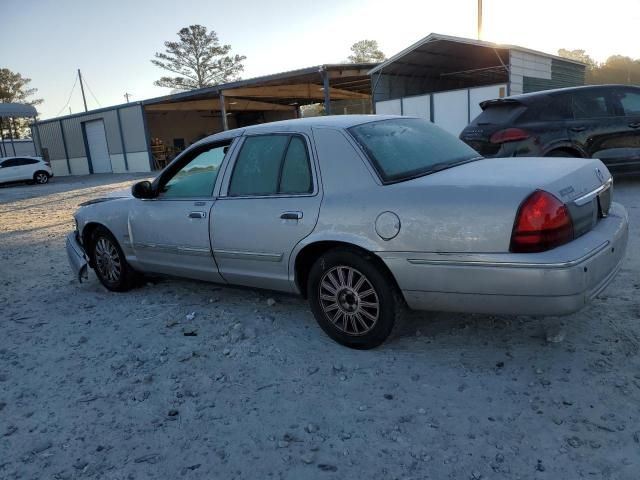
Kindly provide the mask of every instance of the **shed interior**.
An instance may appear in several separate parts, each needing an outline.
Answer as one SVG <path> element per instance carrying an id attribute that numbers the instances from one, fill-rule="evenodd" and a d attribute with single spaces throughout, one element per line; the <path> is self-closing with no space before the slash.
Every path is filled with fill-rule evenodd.
<path id="1" fill-rule="evenodd" d="M 323 111 L 336 114 L 355 113 L 371 113 L 371 82 L 367 72 L 378 64 L 341 64 L 337 65 L 324 65 L 240 81 L 203 89 L 142 101 L 150 139 L 150 147 L 154 168 L 162 168 L 186 147 L 207 136 L 224 130 L 280 120 L 296 118 L 310 113 L 302 108 L 309 105 L 320 104 L 323 108 L 313 109 L 312 112 Z"/>

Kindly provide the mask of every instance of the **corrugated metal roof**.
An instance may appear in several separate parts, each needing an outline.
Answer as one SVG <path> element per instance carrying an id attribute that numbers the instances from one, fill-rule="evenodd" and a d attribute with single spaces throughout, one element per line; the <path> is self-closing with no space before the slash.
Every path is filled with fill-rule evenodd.
<path id="1" fill-rule="evenodd" d="M 19 103 L 0 103 L 0 117 L 4 118 L 13 117 L 35 117 L 37 114 L 36 108 L 31 105 Z"/>
<path id="2" fill-rule="evenodd" d="M 135 105 L 148 105 L 160 103 L 174 102 L 205 97 L 217 96 L 221 91 L 233 88 L 264 85 L 276 85 L 284 80 L 310 80 L 321 81 L 320 75 L 323 70 L 338 71 L 352 69 L 363 70 L 362 76 L 369 82 L 368 71 L 378 63 L 346 63 L 344 64 L 327 64 L 319 65 L 236 81 L 209 87 L 203 88 L 127 103 L 120 104 L 84 112 L 41 120 L 35 124 L 41 124 L 56 121 L 119 109 Z M 350 87 L 337 85 L 341 88 L 348 89 Z"/>
<path id="3" fill-rule="evenodd" d="M 372 74 L 378 72 L 388 67 L 400 59 L 413 52 L 426 44 L 438 41 L 443 41 L 455 43 L 472 45 L 478 47 L 483 47 L 495 49 L 512 50 L 518 50 L 520 51 L 577 64 L 584 65 L 583 63 L 577 61 L 514 45 L 502 45 L 487 41 L 477 40 L 434 33 L 432 33 L 373 68 L 367 73 Z"/>

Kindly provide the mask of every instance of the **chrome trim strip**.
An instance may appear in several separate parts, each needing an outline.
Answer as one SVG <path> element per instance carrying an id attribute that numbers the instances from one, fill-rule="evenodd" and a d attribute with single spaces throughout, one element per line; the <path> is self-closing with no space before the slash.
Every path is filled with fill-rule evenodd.
<path id="1" fill-rule="evenodd" d="M 573 267 L 587 260 L 600 252 L 607 247 L 611 242 L 606 241 L 581 257 L 570 261 L 553 263 L 512 262 L 498 262 L 471 260 L 456 260 L 452 261 L 444 260 L 416 259 L 407 259 L 408 262 L 415 265 L 436 265 L 453 266 L 486 267 L 515 268 L 540 268 L 557 269 Z"/>
<path id="2" fill-rule="evenodd" d="M 159 253 L 163 252 L 166 253 L 199 256 L 211 256 L 211 250 L 204 248 L 175 245 L 157 244 L 137 243 L 133 243 L 133 249 L 145 249 L 152 250 Z"/>
<path id="3" fill-rule="evenodd" d="M 251 260 L 275 262 L 279 262 L 282 260 L 283 254 L 259 252 L 238 251 L 234 250 L 214 249 L 214 256 L 222 258 L 238 259 Z"/>
<path id="4" fill-rule="evenodd" d="M 177 252 L 189 255 L 202 256 L 211 256 L 212 254 L 210 249 L 204 248 L 193 247 L 181 246 L 177 246 Z"/>
<path id="5" fill-rule="evenodd" d="M 605 190 L 611 187 L 613 183 L 613 179 L 609 178 L 607 181 L 594 190 L 577 198 L 572 201 L 577 206 L 583 206 L 594 198 L 599 194 Z"/>

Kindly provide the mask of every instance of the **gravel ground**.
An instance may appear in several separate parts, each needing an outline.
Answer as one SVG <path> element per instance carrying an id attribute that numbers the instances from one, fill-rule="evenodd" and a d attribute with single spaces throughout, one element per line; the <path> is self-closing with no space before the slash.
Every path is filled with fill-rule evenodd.
<path id="1" fill-rule="evenodd" d="M 59 479 L 92 478 L 115 479 L 231 478 L 406 479 L 637 479 L 640 468 L 640 191 L 640 180 L 618 181 L 614 197 L 628 208 L 632 224 L 626 265 L 602 297 L 579 313 L 560 319 L 429 313 L 411 315 L 397 339 L 373 351 L 352 351 L 330 341 L 316 324 L 304 301 L 295 297 L 176 279 L 161 279 L 126 294 L 108 293 L 91 273 L 89 281 L 79 285 L 70 273 L 64 247 L 65 234 L 72 228 L 72 212 L 83 201 L 129 185 L 134 177 L 123 175 L 98 175 L 80 178 L 56 178 L 47 186 L 13 186 L 0 189 L 0 478 Z"/>

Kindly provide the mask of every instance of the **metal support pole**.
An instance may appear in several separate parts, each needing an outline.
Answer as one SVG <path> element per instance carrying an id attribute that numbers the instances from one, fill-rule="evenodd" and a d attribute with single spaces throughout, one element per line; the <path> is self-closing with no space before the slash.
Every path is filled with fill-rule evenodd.
<path id="1" fill-rule="evenodd" d="M 227 114 L 226 110 L 225 99 L 224 93 L 221 91 L 219 95 L 219 99 L 221 115 L 222 117 L 222 125 L 224 131 L 228 130 Z"/>
<path id="2" fill-rule="evenodd" d="M 326 69 L 323 69 L 322 73 L 323 75 L 323 85 L 324 103 L 325 115 L 331 115 L 330 92 L 330 88 L 329 75 Z"/>
<path id="3" fill-rule="evenodd" d="M 78 69 L 78 74 L 81 90 L 84 105 L 84 109 L 86 113 L 88 111 L 87 106 L 85 94 L 83 84 L 81 73 L 80 69 Z"/>
<path id="4" fill-rule="evenodd" d="M 123 133 L 122 124 L 121 120 L 120 109 L 116 109 L 116 114 L 119 133 L 122 151 L 123 151 L 123 157 L 124 161 L 125 171 L 129 171 L 128 163 L 128 159 L 126 149 Z"/>
<path id="5" fill-rule="evenodd" d="M 71 167 L 70 162 L 68 151 L 65 132 L 64 133 L 64 128 L 63 124 L 61 120 L 58 121 L 58 122 L 61 133 L 61 135 L 65 157 L 68 169 L 69 175 L 72 175 Z M 92 173 L 91 169 L 91 165 L 89 162 L 90 168 L 90 173 Z"/>
<path id="6" fill-rule="evenodd" d="M 482 0 L 478 0 L 478 6 L 477 27 L 477 36 L 478 40 L 481 40 L 482 34 Z"/>
<path id="7" fill-rule="evenodd" d="M 36 125 L 37 119 L 36 115 L 33 118 L 34 123 L 32 125 L 32 135 L 34 142 L 34 146 L 38 155 L 43 157 L 44 158 L 44 155 L 42 149 L 39 127 Z M 44 159 L 48 160 L 48 158 Z"/>
<path id="8" fill-rule="evenodd" d="M 10 140 L 13 151 L 13 155 L 16 156 L 16 152 L 14 142 L 12 130 L 13 122 L 13 117 L 10 117 L 9 120 L 9 128 Z"/>
<path id="9" fill-rule="evenodd" d="M 0 117 L 0 155 L 3 156 L 7 156 L 5 143 L 4 142 L 4 124 L 3 117 Z"/>

